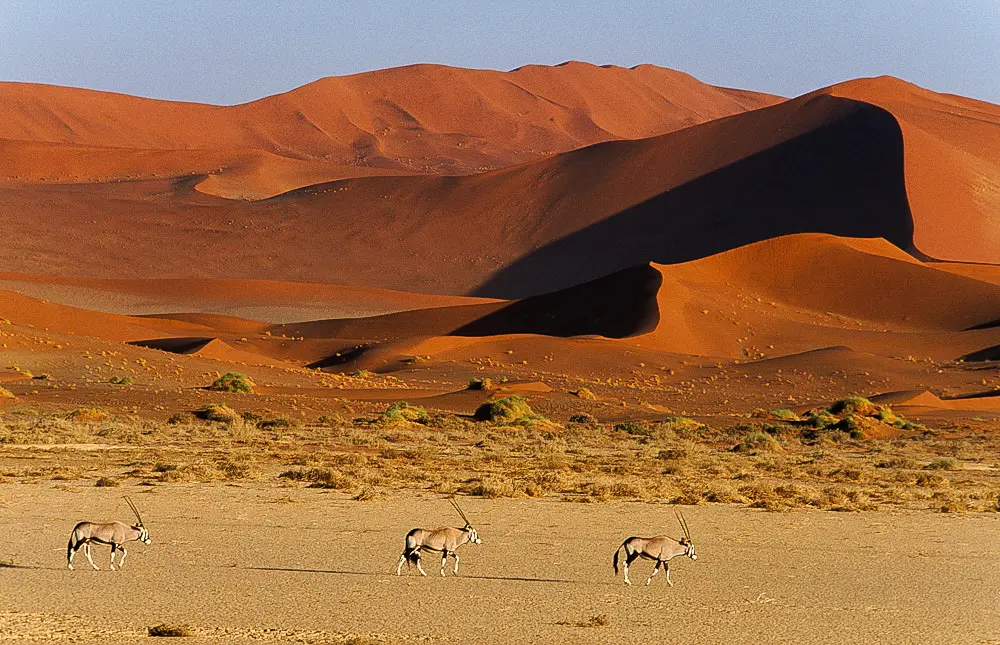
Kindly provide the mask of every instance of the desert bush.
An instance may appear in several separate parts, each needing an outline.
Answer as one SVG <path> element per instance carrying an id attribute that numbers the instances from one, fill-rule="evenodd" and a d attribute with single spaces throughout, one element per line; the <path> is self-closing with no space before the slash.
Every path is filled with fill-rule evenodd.
<path id="1" fill-rule="evenodd" d="M 356 501 L 373 501 L 381 498 L 382 494 L 375 487 L 366 485 L 352 498 Z"/>
<path id="2" fill-rule="evenodd" d="M 525 399 L 516 395 L 512 395 L 503 398 L 485 402 L 477 408 L 474 414 L 475 419 L 481 421 L 490 421 L 505 424 L 512 424 L 534 415 L 530 407 Z"/>
<path id="3" fill-rule="evenodd" d="M 242 418 L 236 411 L 224 403 L 218 404 L 208 404 L 194 411 L 193 414 L 199 419 L 224 423 L 232 423 Z"/>
<path id="4" fill-rule="evenodd" d="M 399 401 L 391 404 L 382 414 L 380 418 L 380 422 L 387 425 L 403 422 L 409 422 L 423 424 L 427 424 L 429 420 L 427 412 L 423 407 L 414 406 L 404 401 Z"/>
<path id="5" fill-rule="evenodd" d="M 121 377 L 121 376 L 114 375 L 109 378 L 108 383 L 126 386 L 133 384 L 132 378 L 128 376 Z"/>
<path id="6" fill-rule="evenodd" d="M 253 393 L 255 384 L 247 375 L 235 372 L 227 372 L 214 381 L 207 389 L 214 391 L 242 393 Z"/>
<path id="7" fill-rule="evenodd" d="M 614 425 L 614 431 L 623 432 L 632 436 L 638 436 L 649 437 L 654 435 L 655 431 L 649 426 L 642 423 L 629 421 L 620 423 Z"/>
<path id="8" fill-rule="evenodd" d="M 857 414 L 863 416 L 875 416 L 880 412 L 879 407 L 866 398 L 858 396 L 855 396 L 837 401 L 830 405 L 827 409 L 832 415 L 838 415 Z"/>
<path id="9" fill-rule="evenodd" d="M 168 418 L 166 423 L 170 425 L 175 425 L 187 423 L 192 421 L 195 417 L 192 413 L 186 412 L 178 412 L 173 414 Z"/>
<path id="10" fill-rule="evenodd" d="M 227 457 L 216 462 L 216 467 L 227 480 L 245 479 L 252 476 L 254 473 L 253 461 L 244 456 L 242 457 Z"/>
<path id="11" fill-rule="evenodd" d="M 770 411 L 771 416 L 779 419 L 791 421 L 797 421 L 801 420 L 798 414 L 790 410 L 786 409 L 775 409 Z"/>
<path id="12" fill-rule="evenodd" d="M 154 637 L 193 637 L 197 635 L 195 631 L 191 627 L 184 625 L 171 625 L 164 623 L 149 627 L 147 631 L 149 636 Z"/>
<path id="13" fill-rule="evenodd" d="M 99 477 L 95 482 L 95 487 L 116 487 L 120 486 L 120 481 L 113 477 Z"/>
<path id="14" fill-rule="evenodd" d="M 490 378 L 474 378 L 469 381 L 467 390 L 488 391 L 492 390 L 496 387 Z"/>
<path id="15" fill-rule="evenodd" d="M 477 496 L 489 499 L 522 497 L 526 495 L 523 482 L 502 477 L 490 475 L 482 479 L 475 479 L 468 482 L 459 489 L 463 493 L 473 496 Z"/>
<path id="16" fill-rule="evenodd" d="M 278 477 L 298 481 L 310 482 L 309 487 L 314 488 L 345 489 L 353 488 L 357 482 L 354 478 L 329 468 L 315 467 L 311 468 L 289 470 L 281 473 Z"/>
<path id="17" fill-rule="evenodd" d="M 572 393 L 582 400 L 593 401 L 597 401 L 597 396 L 589 389 L 584 387 L 579 389 L 575 392 Z"/>
<path id="18" fill-rule="evenodd" d="M 0 387 L 0 399 L 15 399 L 16 397 L 12 392 L 1 386 Z"/>
<path id="19" fill-rule="evenodd" d="M 99 422 L 108 420 L 111 416 L 106 412 L 97 408 L 80 408 L 70 412 L 70 417 L 73 421 L 82 422 Z"/>
<path id="20" fill-rule="evenodd" d="M 763 452 L 780 452 L 782 449 L 776 438 L 772 435 L 766 432 L 757 430 L 749 432 L 743 437 L 742 441 L 732 449 L 736 452 L 741 452 L 751 454 L 757 454 Z"/>
<path id="21" fill-rule="evenodd" d="M 879 461 L 874 464 L 876 468 L 895 469 L 915 469 L 919 467 L 919 463 L 915 459 L 902 456 L 894 456 Z"/>
<path id="22" fill-rule="evenodd" d="M 958 470 L 961 466 L 957 459 L 951 458 L 939 458 L 932 461 L 923 468 L 929 470 Z"/>
<path id="23" fill-rule="evenodd" d="M 260 429 L 265 430 L 270 430 L 293 427 L 297 424 L 287 416 L 278 416 L 268 419 L 258 420 L 257 424 Z M 246 421 L 246 417 L 244 414 L 244 418 Z"/>
<path id="24" fill-rule="evenodd" d="M 598 420 L 592 415 L 585 413 L 577 413 L 570 416 L 569 420 L 571 423 L 575 423 L 593 425 L 597 424 Z"/>

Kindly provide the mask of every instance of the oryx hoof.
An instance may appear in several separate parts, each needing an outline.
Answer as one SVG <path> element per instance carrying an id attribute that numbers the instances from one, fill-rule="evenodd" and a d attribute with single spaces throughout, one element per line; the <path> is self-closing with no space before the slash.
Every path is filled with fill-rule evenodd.
<path id="1" fill-rule="evenodd" d="M 631 586 L 631 584 L 632 584 L 630 580 L 626 579 L 624 582 L 625 585 L 627 586 Z"/>
<path id="2" fill-rule="evenodd" d="M 68 564 L 68 569 L 72 571 L 74 568 L 72 564 Z"/>
<path id="3" fill-rule="evenodd" d="M 652 580 L 650 577 L 646 582 L 646 586 L 650 585 Z"/>

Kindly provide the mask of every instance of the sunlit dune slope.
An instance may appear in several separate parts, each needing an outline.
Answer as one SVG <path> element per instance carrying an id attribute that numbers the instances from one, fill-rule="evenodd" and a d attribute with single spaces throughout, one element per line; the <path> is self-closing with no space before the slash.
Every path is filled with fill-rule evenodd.
<path id="1" fill-rule="evenodd" d="M 294 186 L 372 173 L 371 169 L 438 174 L 465 174 L 509 165 L 611 139 L 647 137 L 777 102 L 779 97 L 709 86 L 681 72 L 646 65 L 631 69 L 573 62 L 558 66 L 529 66 L 509 72 L 417 65 L 323 79 L 291 91 L 242 105 L 220 106 L 164 101 L 72 88 L 14 83 L 0 84 L 0 139 L 60 145 L 17 152 L 3 174 L 38 181 L 97 181 L 107 177 L 177 176 L 210 169 L 217 177 L 200 186 L 208 193 L 237 198 L 254 198 Z M 162 156 L 163 151 L 184 151 L 185 168 Z M 31 156 L 53 166 L 40 174 Z M 267 175 L 282 174 L 280 183 Z"/>
<path id="2" fill-rule="evenodd" d="M 892 113 L 899 123 L 903 137 L 905 179 L 909 203 L 915 220 L 914 245 L 925 254 L 943 260 L 1000 264 L 1000 106 L 958 96 L 935 93 L 892 77 L 853 80 L 822 91 L 827 94 L 868 102 Z"/>

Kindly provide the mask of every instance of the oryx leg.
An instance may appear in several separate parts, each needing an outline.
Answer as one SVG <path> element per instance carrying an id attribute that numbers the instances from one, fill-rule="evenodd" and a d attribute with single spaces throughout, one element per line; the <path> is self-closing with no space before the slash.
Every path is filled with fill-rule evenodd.
<path id="1" fill-rule="evenodd" d="M 652 579 L 658 572 L 661 566 L 662 562 L 659 560 L 657 560 L 652 572 L 647 580 L 646 585 L 648 585 L 651 583 Z"/>
<path id="2" fill-rule="evenodd" d="M 400 557 L 397 565 L 396 574 L 397 576 L 401 575 L 401 569 L 405 561 L 407 564 L 409 570 L 409 560 L 405 551 Z"/>
<path id="3" fill-rule="evenodd" d="M 446 549 L 442 554 L 442 560 L 440 574 L 443 578 L 445 576 L 445 572 L 447 561 L 448 556 L 448 552 Z"/>
<path id="4" fill-rule="evenodd" d="M 115 567 L 115 560 L 116 552 L 118 547 L 115 543 L 111 543 L 110 566 L 110 570 L 114 571 Z"/>
<path id="5" fill-rule="evenodd" d="M 673 585 L 670 579 L 670 574 L 669 563 L 665 561 L 664 565 L 664 569 L 668 586 L 673 586 Z"/>
<path id="6" fill-rule="evenodd" d="M 128 553 L 126 548 L 123 546 L 118 546 L 122 553 L 122 555 L 118 564 L 118 569 L 121 570 L 123 566 Z"/>
<path id="7" fill-rule="evenodd" d="M 68 550 L 68 566 L 69 570 L 73 570 L 73 559 L 78 549 L 81 547 L 79 543 L 74 546 Z"/>
<path id="8" fill-rule="evenodd" d="M 84 544 L 84 549 L 85 555 L 87 559 L 93 568 L 95 570 L 99 570 L 99 567 L 93 562 L 91 550 L 91 546 L 89 542 Z"/>
<path id="9" fill-rule="evenodd" d="M 421 558 L 419 552 L 415 553 L 414 562 L 417 568 L 421 575 L 426 577 L 426 573 L 422 567 L 420 562 Z"/>
<path id="10" fill-rule="evenodd" d="M 624 564 L 624 580 L 626 585 L 631 585 L 631 582 L 629 578 L 629 565 L 636 560 L 639 556 L 639 552 L 630 552 L 626 547 L 626 558 Z"/>
<path id="11" fill-rule="evenodd" d="M 459 557 L 457 553 L 453 553 L 454 563 L 454 574 L 457 576 L 459 572 Z"/>

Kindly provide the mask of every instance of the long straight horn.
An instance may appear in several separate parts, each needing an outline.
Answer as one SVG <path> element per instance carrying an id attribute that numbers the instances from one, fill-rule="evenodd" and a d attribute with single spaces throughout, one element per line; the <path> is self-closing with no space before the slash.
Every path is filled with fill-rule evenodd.
<path id="1" fill-rule="evenodd" d="M 471 523 L 466 516 L 454 498 L 450 500 L 455 509 L 461 517 L 466 524 L 466 526 L 471 526 Z"/>
<path id="2" fill-rule="evenodd" d="M 686 522 L 681 513 L 675 510 L 675 516 L 679 523 L 685 536 L 690 542 L 691 538 Z"/>
<path id="3" fill-rule="evenodd" d="M 688 526 L 686 519 L 683 515 L 683 513 L 680 513 L 680 519 L 682 523 L 684 532 L 688 540 L 691 541 L 692 539 L 691 533 Z"/>
<path id="4" fill-rule="evenodd" d="M 143 522 L 141 517 L 136 507 L 128 496 L 125 496 L 124 499 L 127 503 L 135 515 L 137 519 L 139 525 L 142 526 Z"/>

